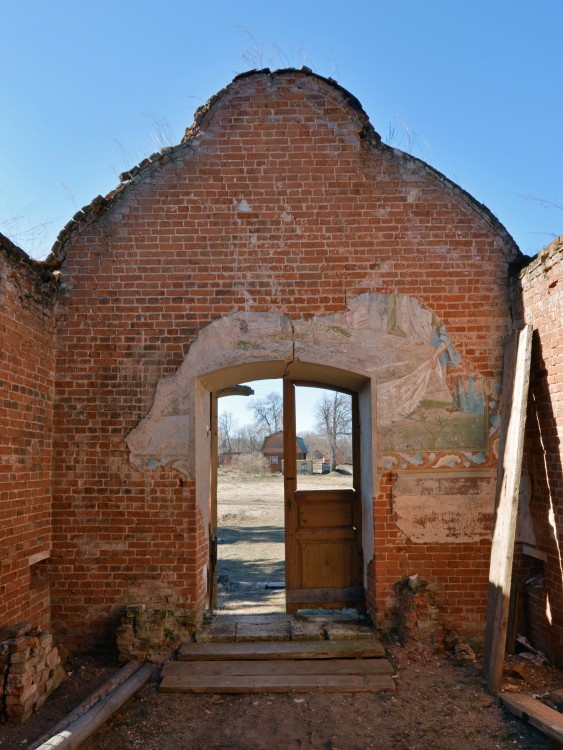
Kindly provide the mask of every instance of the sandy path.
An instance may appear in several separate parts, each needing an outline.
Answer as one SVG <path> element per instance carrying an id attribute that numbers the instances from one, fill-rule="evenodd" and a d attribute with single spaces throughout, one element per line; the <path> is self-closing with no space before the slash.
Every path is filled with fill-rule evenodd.
<path id="1" fill-rule="evenodd" d="M 233 472 L 220 472 L 218 483 L 218 612 L 229 613 L 265 614 L 285 611 L 285 597 L 283 589 L 270 587 L 284 582 L 285 575 L 283 478 L 279 475 L 248 477 L 241 477 Z M 351 476 L 321 476 L 299 477 L 299 489 L 322 489 L 351 486 Z"/>

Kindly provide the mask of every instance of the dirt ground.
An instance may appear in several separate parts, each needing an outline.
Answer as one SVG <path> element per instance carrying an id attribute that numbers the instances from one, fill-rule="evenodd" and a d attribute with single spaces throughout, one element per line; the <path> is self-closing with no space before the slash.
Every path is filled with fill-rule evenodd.
<path id="1" fill-rule="evenodd" d="M 292 749 L 339 750 L 443 750 L 544 749 L 557 747 L 536 730 L 505 711 L 486 691 L 478 657 L 477 662 L 456 667 L 449 656 L 424 645 L 387 643 L 388 654 L 396 670 L 397 693 L 390 694 L 348 693 L 339 694 L 175 695 L 158 693 L 159 672 L 83 745 L 83 750 L 112 750 L 140 748 L 144 750 L 254 750 Z M 283 503 L 279 502 L 282 484 L 279 477 L 235 483 L 232 474 L 220 477 L 219 573 L 223 578 L 219 612 L 227 614 L 277 612 L 283 604 L 283 590 L 265 588 L 265 584 L 283 582 Z M 101 658 L 72 656 L 69 663 L 70 678 L 24 726 L 0 725 L 0 750 L 28 747 L 119 667 Z M 520 657 L 508 657 L 504 688 L 542 695 L 563 685 L 563 675 L 552 667 L 535 665 Z M 330 481 L 350 481 L 336 477 Z"/>
<path id="2" fill-rule="evenodd" d="M 283 588 L 278 587 L 284 583 L 284 518 L 283 479 L 281 474 L 250 476 L 242 476 L 233 471 L 223 470 L 218 475 L 218 613 L 266 614 L 285 611 L 285 598 Z M 352 487 L 352 475 L 342 466 L 342 474 L 334 473 L 328 475 L 298 476 L 298 489 L 326 489 Z"/>

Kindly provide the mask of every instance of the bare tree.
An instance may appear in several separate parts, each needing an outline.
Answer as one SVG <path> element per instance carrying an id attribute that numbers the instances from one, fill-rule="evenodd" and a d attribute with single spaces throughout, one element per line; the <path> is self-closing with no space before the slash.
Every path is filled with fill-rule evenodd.
<path id="1" fill-rule="evenodd" d="M 313 431 L 307 431 L 300 434 L 303 439 L 308 449 L 308 459 L 320 460 L 329 453 L 329 447 L 323 430 L 323 434 Z"/>
<path id="2" fill-rule="evenodd" d="M 327 440 L 329 447 L 331 459 L 331 472 L 336 470 L 339 445 L 343 439 L 349 440 L 351 433 L 352 414 L 351 409 L 351 397 L 347 394 L 340 393 L 336 391 L 331 395 L 324 393 L 315 405 L 315 427 Z"/>
<path id="3" fill-rule="evenodd" d="M 262 431 L 258 430 L 255 426 L 246 424 L 239 429 L 236 435 L 236 450 L 242 453 L 249 453 L 253 454 L 260 453 L 264 437 Z"/>
<path id="4" fill-rule="evenodd" d="M 219 447 L 221 452 L 227 452 L 231 453 L 233 449 L 232 443 L 234 438 L 237 423 L 230 411 L 223 411 L 219 414 L 218 421 L 218 439 Z"/>
<path id="5" fill-rule="evenodd" d="M 267 434 L 271 434 L 282 429 L 283 423 L 283 401 L 281 396 L 275 392 L 271 392 L 261 399 L 252 399 L 247 408 L 249 408 L 253 413 L 255 421 L 257 427 L 262 428 Z"/>

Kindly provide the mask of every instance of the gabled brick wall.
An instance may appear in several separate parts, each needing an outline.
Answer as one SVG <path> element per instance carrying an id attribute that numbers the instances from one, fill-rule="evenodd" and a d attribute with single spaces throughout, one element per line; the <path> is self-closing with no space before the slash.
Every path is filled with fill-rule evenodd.
<path id="1" fill-rule="evenodd" d="M 46 568 L 51 547 L 52 440 L 55 351 L 54 318 L 54 301 L 56 286 L 49 268 L 32 261 L 6 238 L 0 236 L 0 624 L 10 624 L 26 619 L 36 627 L 48 628 L 50 620 L 49 588 Z"/>
<path id="2" fill-rule="evenodd" d="M 507 265 L 518 253 L 510 237 L 489 212 L 451 182 L 418 160 L 381 144 L 357 101 L 337 85 L 306 72 L 290 70 L 241 76 L 200 111 L 181 145 L 153 157 L 123 177 L 124 184 L 106 199 L 99 199 L 67 227 L 56 247 L 56 257 L 63 261 L 61 292 L 57 316 L 57 363 L 52 578 L 54 624 L 70 645 L 108 643 L 125 604 L 144 604 L 155 610 L 175 613 L 182 627 L 199 616 L 206 597 L 207 528 L 195 502 L 195 477 L 187 478 L 168 466 L 142 472 L 131 467 L 124 438 L 149 412 L 159 380 L 174 373 L 203 327 L 237 310 L 280 313 L 299 319 L 345 310 L 349 299 L 366 292 L 410 294 L 441 317 L 456 348 L 485 379 L 500 381 L 503 341 L 510 328 Z M 384 616 L 391 604 L 394 581 L 416 572 L 431 580 L 443 617 L 461 630 L 480 631 L 483 627 L 489 547 L 487 542 L 415 544 L 396 528 L 383 469 L 373 466 L 376 552 L 370 567 L 372 613 Z"/>

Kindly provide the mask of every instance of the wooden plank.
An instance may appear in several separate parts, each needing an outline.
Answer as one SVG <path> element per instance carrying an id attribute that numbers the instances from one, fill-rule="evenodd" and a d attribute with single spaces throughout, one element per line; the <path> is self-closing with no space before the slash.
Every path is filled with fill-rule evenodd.
<path id="1" fill-rule="evenodd" d="M 525 555 L 533 557 L 533 558 L 543 560 L 545 563 L 547 560 L 547 554 L 546 552 L 526 543 L 522 543 L 522 553 Z"/>
<path id="2" fill-rule="evenodd" d="M 182 661 L 211 660 L 224 660 L 243 659 L 247 660 L 266 659 L 324 659 L 347 658 L 377 658 L 385 656 L 385 651 L 380 642 L 362 639 L 341 641 L 289 641 L 281 642 L 185 643 L 179 649 L 178 660 Z"/>
<path id="3" fill-rule="evenodd" d="M 216 393 L 210 393 L 210 423 L 211 427 L 210 464 L 210 485 L 209 508 L 209 558 L 208 581 L 208 609 L 211 614 L 217 606 L 217 568 L 218 562 L 217 539 L 218 516 L 217 503 L 218 473 L 218 402 Z"/>
<path id="4" fill-rule="evenodd" d="M 500 697 L 505 706 L 516 715 L 529 723 L 538 729 L 560 745 L 563 746 L 563 714 L 545 705 L 528 695 L 517 693 L 513 693 L 507 692 L 500 695 Z"/>
<path id="5" fill-rule="evenodd" d="M 486 641 L 484 659 L 484 669 L 489 691 L 495 695 L 499 690 L 504 662 L 512 569 L 525 424 L 531 353 L 532 328 L 527 324 L 520 333 L 511 335 L 505 351 L 503 386 L 502 431 L 500 444 L 495 519 L 490 565 Z"/>
<path id="6" fill-rule="evenodd" d="M 295 589 L 286 593 L 286 598 L 288 602 L 305 603 L 339 602 L 363 601 L 364 596 L 364 591 L 363 586 L 358 586 L 354 587 L 336 588 Z"/>
<path id="7" fill-rule="evenodd" d="M 229 396 L 237 395 L 244 396 L 249 396 L 254 395 L 254 390 L 250 386 L 240 385 L 234 385 L 219 390 L 214 392 L 214 395 L 218 398 Z"/>
<path id="8" fill-rule="evenodd" d="M 356 582 L 361 583 L 363 579 L 364 562 L 363 549 L 362 514 L 361 479 L 361 431 L 359 407 L 359 394 L 355 391 L 352 395 L 352 449 L 353 471 L 353 484 L 356 497 L 353 507 L 353 526 L 356 536 Z M 361 605 L 357 608 L 365 608 L 365 594 L 363 591 L 362 596 Z"/>
<path id="9" fill-rule="evenodd" d="M 394 692 L 396 688 L 393 678 L 387 675 L 251 675 L 213 676 L 205 677 L 201 675 L 170 676 L 163 679 L 160 685 L 160 692 L 211 693 L 232 693 L 237 694 L 271 692 L 275 693 L 288 692 Z"/>
<path id="10" fill-rule="evenodd" d="M 295 387 L 291 381 L 284 380 L 283 387 L 283 420 L 284 442 L 284 485 L 285 519 L 285 571 L 286 593 L 286 612 L 293 613 L 298 609 L 287 600 L 287 593 L 292 589 L 297 588 L 300 580 L 299 557 L 299 548 L 296 533 L 298 526 L 298 506 L 295 497 L 297 487 L 296 470 L 295 402 Z"/>
<path id="11" fill-rule="evenodd" d="M 506 647 L 507 654 L 516 654 L 516 640 L 519 630 L 519 616 L 521 601 L 522 580 L 512 580 L 510 592 L 509 611 L 507 624 Z"/>
<path id="12" fill-rule="evenodd" d="M 267 674 L 278 675 L 328 675 L 332 674 L 381 675 L 391 675 L 395 672 L 388 659 L 375 658 L 373 659 L 309 659 L 297 660 L 293 659 L 273 661 L 253 660 L 213 661 L 196 661 L 192 662 L 180 661 L 170 662 L 164 665 L 161 675 L 177 677 L 188 674 L 195 675 L 220 676 L 239 675 L 243 676 Z"/>

